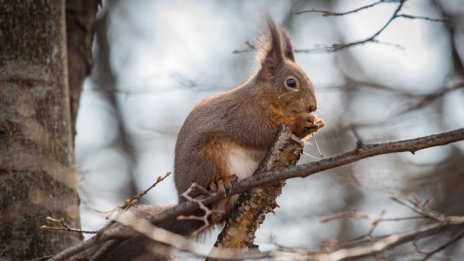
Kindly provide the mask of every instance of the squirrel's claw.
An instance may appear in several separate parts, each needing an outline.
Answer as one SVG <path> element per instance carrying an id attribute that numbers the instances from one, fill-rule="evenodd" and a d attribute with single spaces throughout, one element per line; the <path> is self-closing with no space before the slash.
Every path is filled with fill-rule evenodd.
<path id="1" fill-rule="evenodd" d="M 222 177 L 220 179 L 212 181 L 209 185 L 209 190 L 214 193 L 219 192 L 225 193 L 225 192 L 229 191 L 234 187 L 238 180 L 238 179 L 237 175 L 233 174 L 233 175 Z"/>

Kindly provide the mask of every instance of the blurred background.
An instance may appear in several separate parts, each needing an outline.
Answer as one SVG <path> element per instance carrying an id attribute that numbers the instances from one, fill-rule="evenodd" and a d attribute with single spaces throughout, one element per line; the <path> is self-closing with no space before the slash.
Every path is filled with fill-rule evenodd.
<path id="1" fill-rule="evenodd" d="M 107 0 L 98 14 L 94 50 L 95 65 L 91 76 L 85 81 L 78 114 L 76 145 L 76 160 L 80 175 L 81 210 L 83 229 L 96 229 L 104 225 L 106 213 L 138 192 L 147 188 L 159 177 L 172 170 L 176 135 L 189 111 L 202 98 L 234 87 L 244 82 L 259 68 L 252 47 L 259 36 L 259 26 L 266 11 L 281 25 L 288 29 L 295 49 L 297 63 L 305 70 L 315 86 L 319 105 L 317 113 L 328 125 L 315 135 L 324 158 L 353 149 L 358 139 L 368 142 L 413 138 L 464 126 L 464 5 L 461 0 L 408 0 L 399 13 L 432 18 L 448 17 L 447 23 L 400 17 L 394 20 L 375 38 L 380 42 L 369 42 L 334 52 L 330 46 L 335 43 L 349 43 L 369 38 L 384 26 L 398 6 L 398 1 L 384 1 L 372 7 L 349 15 L 324 17 L 319 13 L 294 13 L 314 9 L 340 12 L 352 10 L 377 1 L 320 0 L 304 1 L 255 0 L 251 1 Z M 415 155 L 404 153 L 377 157 L 316 174 L 307 178 L 289 180 L 279 201 L 280 207 L 274 216 L 269 215 L 258 232 L 256 242 L 263 249 L 274 248 L 273 241 L 286 246 L 316 249 L 335 241 L 347 241 L 366 234 L 371 227 L 371 221 L 345 218 L 322 223 L 321 218 L 353 209 L 373 215 L 386 211 L 384 217 L 402 217 L 411 215 L 410 211 L 389 199 L 391 192 L 406 196 L 414 194 L 423 199 L 433 198 L 430 207 L 447 214 L 464 215 L 464 146 L 463 142 L 417 152 Z M 144 196 L 145 203 L 163 205 L 176 203 L 176 194 L 171 177 Z M 378 236 L 413 227 L 421 221 L 382 222 L 372 234 Z M 299 163 L 314 161 L 321 157 L 311 138 Z M 446 249 L 437 257 L 464 256 L 464 245 L 462 241 Z M 418 254 L 414 248 L 402 247 L 390 255 Z M 448 240 L 453 234 L 442 234 L 434 243 Z M 432 243 L 425 240 L 420 245 L 426 250 Z M 214 234 L 205 243 L 210 244 L 215 238 Z"/>

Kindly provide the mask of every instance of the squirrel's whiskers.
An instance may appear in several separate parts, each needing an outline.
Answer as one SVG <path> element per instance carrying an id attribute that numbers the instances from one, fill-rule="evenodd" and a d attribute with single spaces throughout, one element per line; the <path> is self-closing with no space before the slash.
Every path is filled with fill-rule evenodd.
<path id="1" fill-rule="evenodd" d="M 282 94 L 283 95 L 278 96 L 278 99 L 280 99 L 285 96 L 288 95 L 297 93 L 300 91 L 293 91 L 295 92 L 290 92 Z"/>
<path id="2" fill-rule="evenodd" d="M 314 159 L 318 160 L 321 159 L 317 157 L 303 151 L 303 155 L 307 156 Z"/>
<path id="3" fill-rule="evenodd" d="M 319 155 L 321 158 L 325 156 L 321 153 L 321 152 L 320 148 L 317 142 L 317 140 L 315 134 L 316 133 L 313 133 L 311 134 L 314 140 L 314 142 L 318 151 Z"/>

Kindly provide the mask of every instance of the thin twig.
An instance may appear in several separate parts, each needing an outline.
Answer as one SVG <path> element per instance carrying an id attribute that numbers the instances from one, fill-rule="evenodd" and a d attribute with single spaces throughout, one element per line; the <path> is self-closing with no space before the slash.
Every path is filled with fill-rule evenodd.
<path id="1" fill-rule="evenodd" d="M 149 187 L 143 191 L 137 194 L 130 199 L 126 200 L 124 205 L 119 207 L 119 208 L 124 210 L 139 203 L 140 199 L 144 196 L 151 190 L 164 180 L 171 175 L 171 172 L 167 172 L 164 176 L 158 176 L 155 182 Z"/>
<path id="2" fill-rule="evenodd" d="M 63 218 L 59 219 L 56 219 L 51 217 L 47 217 L 46 219 L 47 221 L 56 223 L 60 224 L 60 227 L 51 227 L 47 225 L 42 225 L 40 228 L 44 230 L 53 230 L 64 231 L 73 232 L 91 234 L 95 234 L 99 232 L 97 231 L 91 231 L 74 228 L 73 228 L 66 224 Z"/>
<path id="3" fill-rule="evenodd" d="M 320 254 L 316 255 L 316 260 L 341 260 L 357 258 L 368 256 L 372 256 L 376 254 L 386 250 L 410 241 L 416 238 L 429 236 L 438 233 L 442 231 L 450 226 L 450 224 L 438 223 L 432 223 L 434 224 L 425 225 L 418 228 L 413 229 L 393 234 L 390 235 L 366 245 L 358 246 L 337 250 L 331 253 L 324 254 Z M 461 228 L 464 224 L 464 223 L 460 225 Z"/>
<path id="4" fill-rule="evenodd" d="M 110 240 L 106 242 L 109 244 L 105 244 L 100 247 L 99 248 L 92 256 L 89 260 L 90 261 L 98 261 L 104 259 L 107 254 L 112 250 L 118 246 L 122 241 L 121 240 L 113 239 L 115 240 Z"/>
<path id="5" fill-rule="evenodd" d="M 324 47 L 323 50 L 329 52 L 333 52 L 342 50 L 351 47 L 358 45 L 362 45 L 368 43 L 376 42 L 378 40 L 376 39 L 392 22 L 392 21 L 398 18 L 398 14 L 401 10 L 406 0 L 400 0 L 398 6 L 395 10 L 392 15 L 388 20 L 380 29 L 370 36 L 364 39 L 348 43 L 335 43 L 328 47 Z M 309 53 L 314 51 L 314 49 L 301 49 L 299 50 L 295 50 L 295 52 L 305 53 Z"/>
<path id="6" fill-rule="evenodd" d="M 385 222 L 391 221 L 395 222 L 398 221 L 413 220 L 420 219 L 424 219 L 424 217 L 422 216 L 411 216 L 407 217 L 391 218 L 383 218 L 378 221 Z"/>
<path id="7" fill-rule="evenodd" d="M 463 89 L 464 89 L 464 82 L 459 82 L 454 85 L 454 86 L 447 88 L 442 88 L 434 92 L 428 94 L 420 95 L 416 95 L 417 101 L 412 104 L 412 105 L 402 109 L 392 115 L 391 117 L 393 117 L 422 108 L 430 104 L 434 101 L 445 96 L 447 94 L 451 92 L 456 91 Z"/>
<path id="8" fill-rule="evenodd" d="M 380 29 L 370 36 L 364 39 L 348 43 L 335 43 L 330 46 L 326 46 L 321 48 L 305 49 L 295 49 L 295 53 L 303 53 L 326 52 L 334 52 L 338 51 L 355 46 L 359 45 L 363 45 L 368 43 L 372 43 L 383 44 L 391 46 L 404 50 L 402 46 L 397 44 L 389 43 L 378 40 L 377 37 L 395 20 L 399 18 L 413 19 L 417 19 L 434 22 L 448 22 L 448 17 L 436 18 L 432 18 L 423 16 L 419 16 L 407 14 L 400 14 L 400 10 L 401 11 L 406 0 L 401 0 L 397 1 L 378 1 L 374 3 L 349 11 L 345 12 L 335 12 L 324 10 L 314 9 L 303 11 L 298 12 L 294 14 L 311 13 L 320 13 L 324 16 L 341 16 L 350 14 L 355 13 L 359 11 L 367 9 L 382 3 L 394 2 L 398 2 L 398 6 L 388 20 Z"/>
<path id="9" fill-rule="evenodd" d="M 126 210 L 135 205 L 139 203 L 141 198 L 147 194 L 151 190 L 164 180 L 171 175 L 171 172 L 167 172 L 164 176 L 158 176 L 155 182 L 149 187 L 143 191 L 137 194 L 130 199 L 126 200 L 125 201 L 124 205 L 118 207 L 111 211 L 107 216 L 108 219 L 111 216 L 116 216 L 112 218 L 112 220 L 102 228 L 96 236 L 97 241 L 100 241 L 100 236 L 101 238 L 102 233 L 114 225 L 115 221 L 114 221 L 118 216 L 113 213 L 119 213 L 123 210 Z M 110 240 L 104 243 L 97 252 L 93 255 L 93 259 L 97 260 L 105 255 L 109 251 L 114 248 L 121 243 L 121 240 Z"/>
<path id="10" fill-rule="evenodd" d="M 418 16 L 406 14 L 398 14 L 397 17 L 399 18 L 416 19 L 424 20 L 434 22 L 439 22 L 443 23 L 444 22 L 448 22 L 449 20 L 449 18 L 447 17 L 437 18 L 433 18 L 422 16 Z"/>
<path id="11" fill-rule="evenodd" d="M 443 221 L 443 216 L 437 213 L 432 211 L 415 205 L 411 205 L 399 198 L 395 195 L 391 195 L 390 198 L 396 202 L 410 209 L 418 214 L 419 214 L 427 218 L 437 221 Z"/>
<path id="12" fill-rule="evenodd" d="M 351 210 L 339 213 L 333 215 L 327 216 L 320 218 L 320 222 L 324 223 L 339 219 L 348 218 L 368 219 L 368 220 L 372 218 L 367 214 L 359 213 L 357 210 L 353 209 Z"/>
<path id="13" fill-rule="evenodd" d="M 92 238 L 77 245 L 76 248 L 71 247 L 59 253 L 49 260 L 51 261 L 58 260 L 65 260 L 91 247 L 96 245 L 102 241 L 107 241 L 105 240 L 100 240 L 103 234 L 106 230 L 110 229 L 115 222 L 113 220 L 98 231 L 96 236 Z M 167 177 L 171 175 L 171 172 L 167 172 L 164 176 L 158 176 L 156 181 L 148 188 L 129 199 L 125 201 L 124 205 L 121 206 L 111 211 L 110 212 L 109 216 L 121 210 L 125 210 L 138 203 L 142 197 L 148 193 L 152 189 L 157 186 L 160 182 L 164 181 Z M 120 240 L 109 240 L 100 247 L 101 251 L 109 250 L 117 246 L 120 242 Z M 92 257 L 98 260 L 103 253 L 98 252 Z"/>
<path id="14" fill-rule="evenodd" d="M 450 87 L 443 87 L 438 90 L 431 93 L 419 95 L 411 93 L 390 87 L 381 85 L 377 88 L 373 82 L 371 87 L 387 91 L 394 92 L 408 99 L 415 99 L 412 104 L 404 108 L 400 108 L 391 114 L 385 117 L 389 119 L 403 115 L 407 113 L 415 111 L 425 107 L 431 104 L 436 100 L 442 98 L 449 93 L 456 91 L 463 90 L 464 88 L 464 82 L 459 82 Z M 380 120 L 368 123 L 353 123 L 348 125 L 343 128 L 346 129 L 350 129 L 354 128 L 356 129 L 382 126 L 387 124 L 391 124 L 391 122 L 384 119 L 380 119 Z M 348 86 L 351 88 L 355 86 L 369 85 L 370 83 L 366 81 L 366 85 L 360 82 L 358 83 L 352 83 Z"/>
<path id="15" fill-rule="evenodd" d="M 203 195 L 209 195 L 210 193 L 211 192 L 202 187 L 197 185 L 196 183 L 193 183 L 185 192 L 180 195 L 188 200 L 188 201 L 196 203 L 199 207 L 200 209 L 204 211 L 204 215 L 203 216 L 199 216 L 191 215 L 187 216 L 181 215 L 176 218 L 179 220 L 192 220 L 203 221 L 203 226 L 195 230 L 192 234 L 192 236 L 196 236 L 197 235 L 202 231 L 206 229 L 210 226 L 209 217 L 214 213 L 224 213 L 223 211 L 211 209 L 203 203 L 203 199 L 199 198 L 194 198 L 190 196 L 190 195 L 194 189 L 200 189 L 203 193 Z"/>
<path id="16" fill-rule="evenodd" d="M 326 254 L 318 255 L 316 259 L 327 260 L 338 260 L 363 257 L 368 256 L 372 256 L 384 250 L 389 249 L 406 242 L 416 239 L 422 238 L 433 235 L 452 225 L 457 225 L 459 228 L 464 226 L 464 216 L 448 216 L 426 208 L 430 199 L 425 200 L 423 204 L 416 195 L 411 195 L 409 200 L 412 205 L 409 204 L 395 195 L 391 195 L 391 199 L 398 203 L 407 207 L 420 214 L 422 218 L 432 218 L 434 223 L 406 231 L 392 234 L 377 240 L 373 240 L 372 233 L 379 223 L 386 220 L 381 218 L 385 213 L 383 209 L 378 217 L 374 219 L 372 227 L 366 235 L 355 239 L 350 240 L 349 244 L 352 243 L 358 244 L 353 247 L 342 247 L 337 243 L 338 250 Z M 464 230 L 455 237 L 454 237 L 446 243 L 432 251 L 427 253 L 420 250 L 415 241 L 412 243 L 418 252 L 425 255 L 424 260 L 426 260 L 436 253 L 455 243 L 464 237 Z M 351 217 L 358 217 L 364 219 L 369 219 L 370 215 L 358 214 L 355 210 L 350 212 L 343 212 L 351 215 Z M 373 243 L 361 244 L 358 240 L 367 238 Z M 409 217 L 413 219 L 418 217 Z"/>
<path id="17" fill-rule="evenodd" d="M 386 212 L 385 209 L 382 209 L 378 217 L 376 218 L 372 221 L 372 225 L 370 229 L 365 236 L 367 238 L 371 239 L 374 237 L 372 236 L 375 230 L 381 222 L 380 219 L 381 221 L 382 216 L 384 216 Z"/>
<path id="18" fill-rule="evenodd" d="M 424 261 L 429 259 L 435 254 L 445 249 L 455 243 L 462 239 L 464 236 L 464 231 L 463 231 L 448 241 L 444 244 L 440 246 L 434 250 L 428 253 L 426 253 L 426 255 L 422 260 Z"/>
<path id="19" fill-rule="evenodd" d="M 247 46 L 247 48 L 239 50 L 235 50 L 231 52 L 234 54 L 237 54 L 250 52 L 255 50 L 257 49 L 255 45 L 252 44 L 248 41 L 245 42 L 245 43 Z"/>
<path id="20" fill-rule="evenodd" d="M 360 7 L 349 11 L 341 12 L 336 12 L 325 10 L 313 9 L 315 8 L 308 10 L 300 11 L 293 13 L 296 15 L 300 15 L 306 13 L 319 13 L 323 16 L 341 16 L 356 13 L 362 10 L 363 10 L 374 7 L 375 6 L 382 3 L 384 3 L 387 1 L 381 0 L 371 4 L 363 6 Z"/>

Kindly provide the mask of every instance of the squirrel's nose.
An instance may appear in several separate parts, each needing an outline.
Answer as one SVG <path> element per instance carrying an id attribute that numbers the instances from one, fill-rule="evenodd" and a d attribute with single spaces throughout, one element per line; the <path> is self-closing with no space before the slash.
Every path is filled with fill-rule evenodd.
<path id="1" fill-rule="evenodd" d="M 309 112 L 313 112 L 317 110 L 317 106 L 315 105 L 310 105 L 309 108 Z"/>

